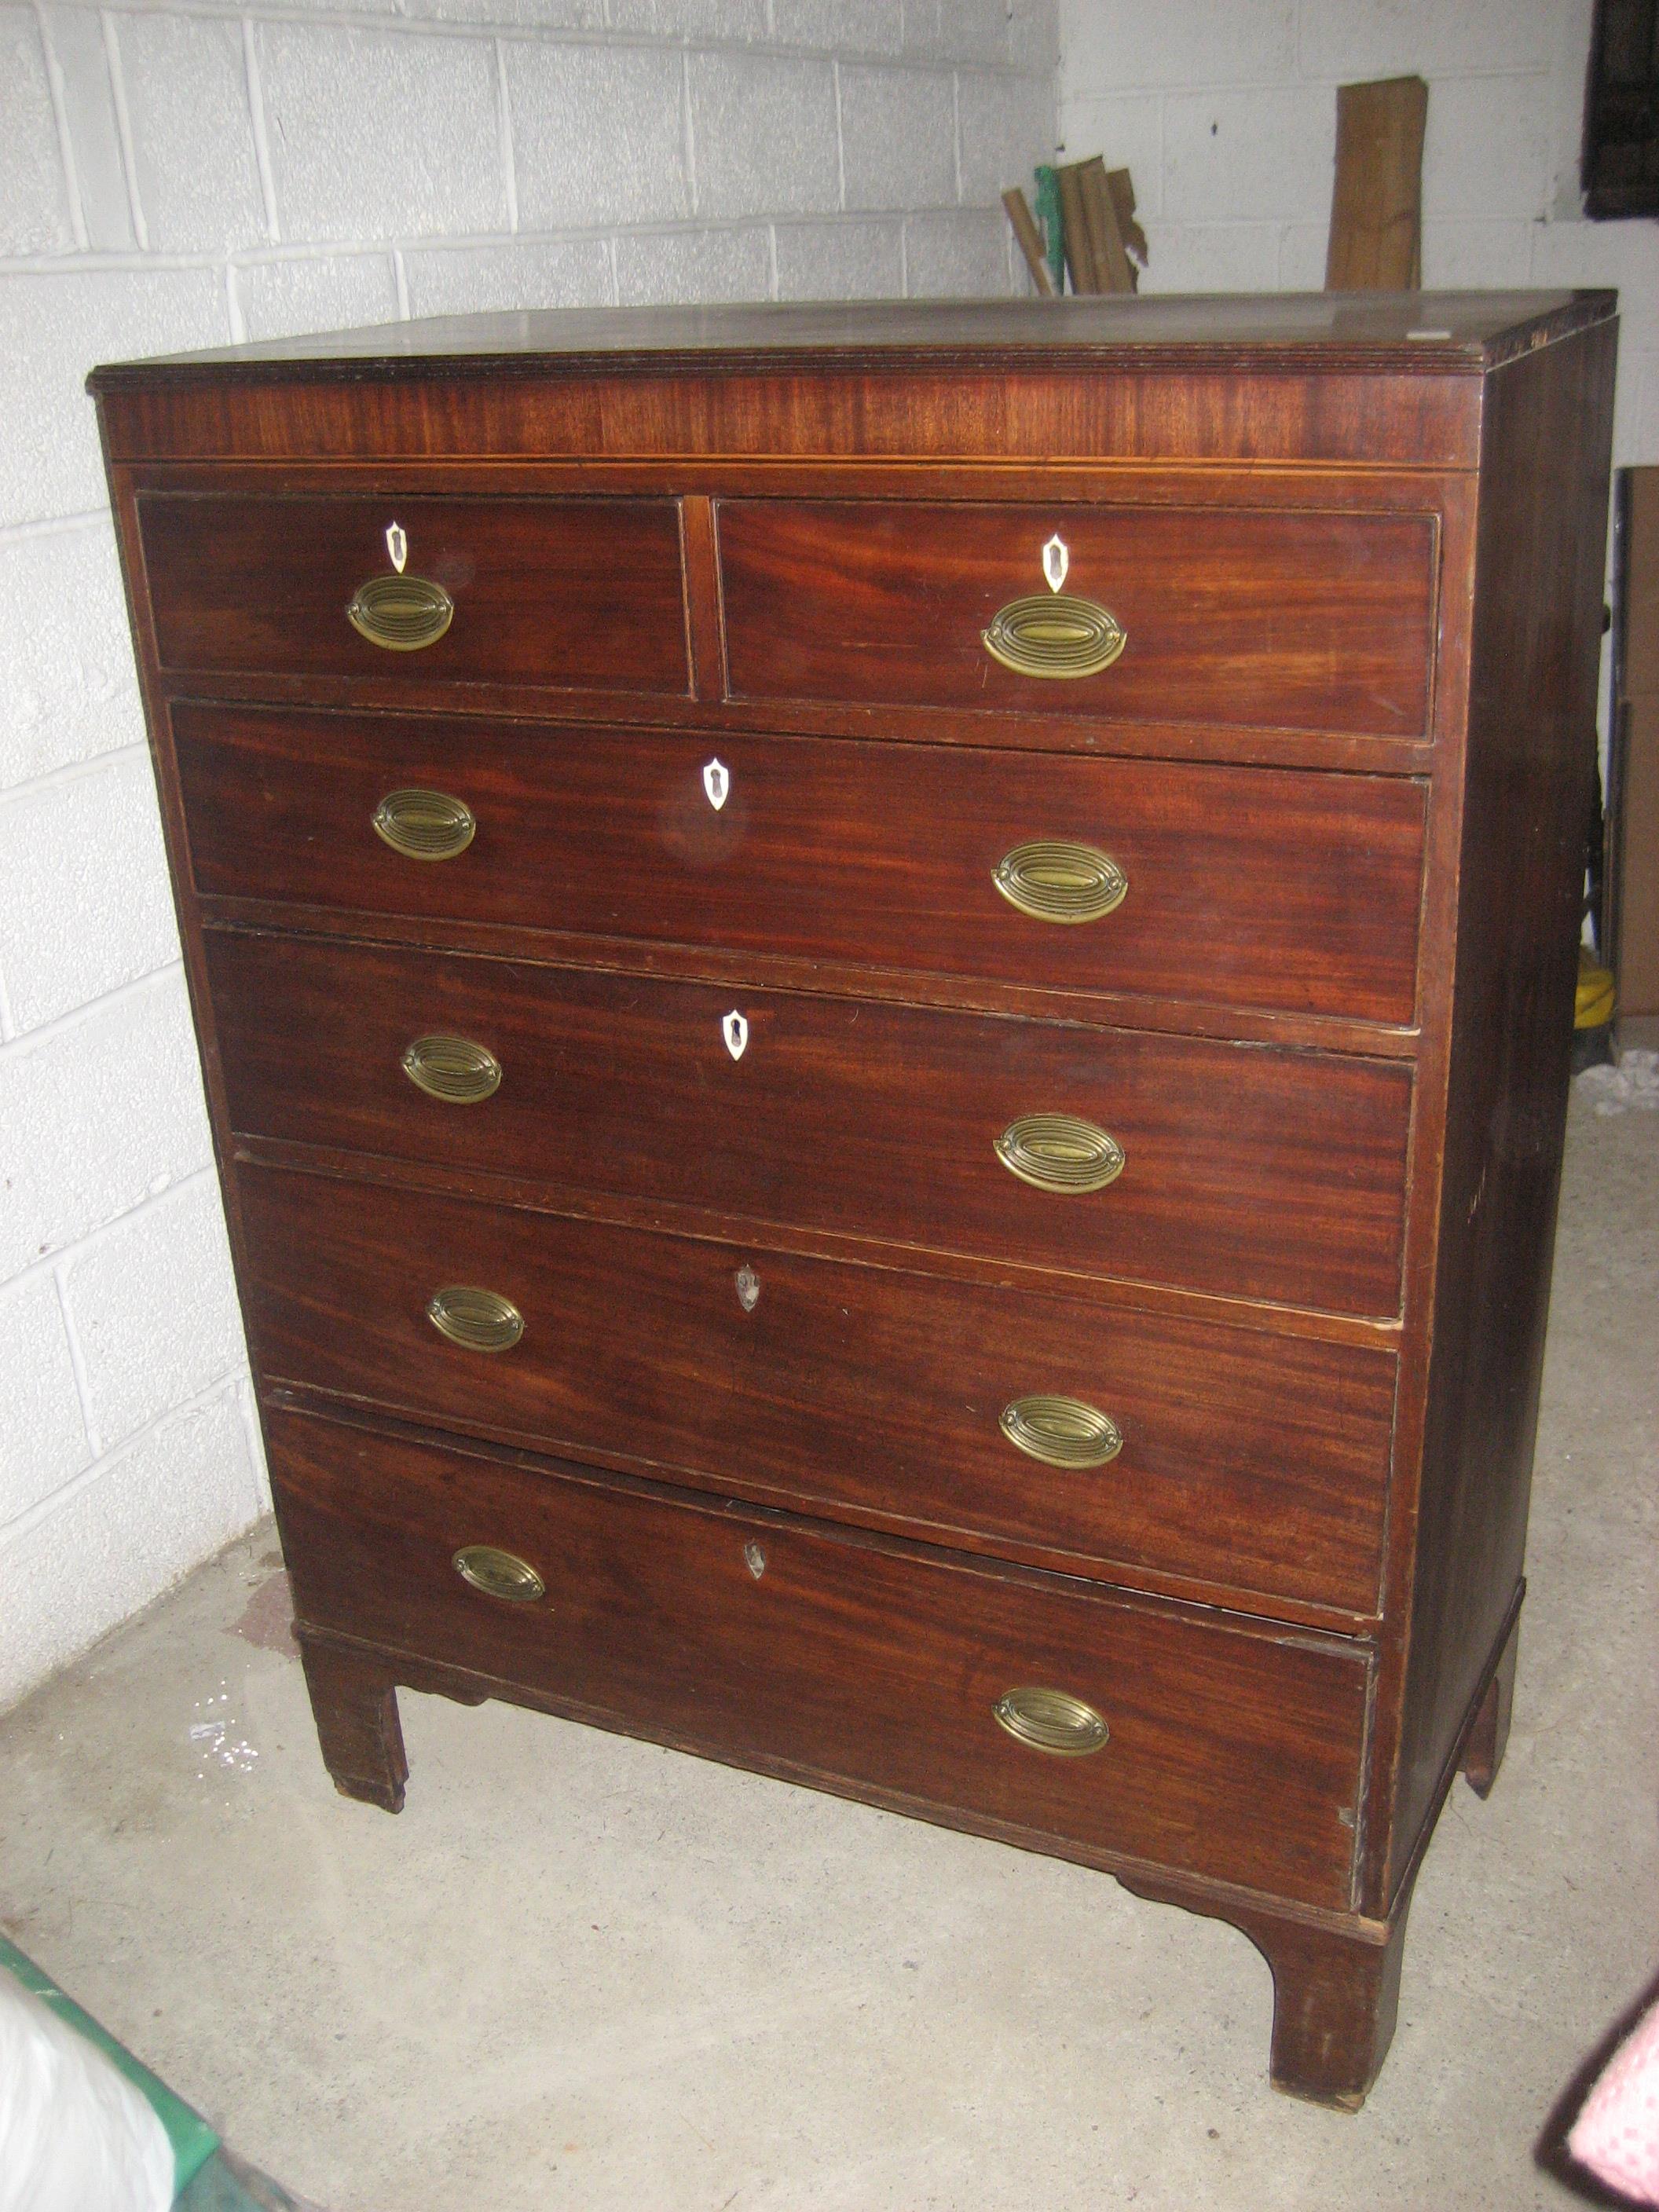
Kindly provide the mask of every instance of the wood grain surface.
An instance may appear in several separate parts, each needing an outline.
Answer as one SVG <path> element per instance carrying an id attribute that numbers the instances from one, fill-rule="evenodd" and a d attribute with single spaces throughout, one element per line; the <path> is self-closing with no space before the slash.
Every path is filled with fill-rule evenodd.
<path id="1" fill-rule="evenodd" d="M 832 960 L 1070 990 L 1409 1024 L 1414 1012 L 1425 793 L 1417 781 L 920 746 L 292 712 L 179 704 L 172 717 L 197 886 L 204 894 Z M 1127 875 L 1128 893 L 1116 912 L 1088 925 L 1057 925 L 1021 915 L 995 888 L 993 871 L 1013 848 L 1032 839 L 1073 839 L 1107 853 Z M 373 814 L 386 792 L 410 785 L 443 791 L 470 806 L 479 825 L 466 853 L 441 865 L 405 859 L 374 832 Z M 717 762 L 728 779 L 723 805 L 710 805 L 702 771 Z"/>
<path id="2" fill-rule="evenodd" d="M 623 692 L 687 693 L 690 674 L 677 502 L 668 500 L 560 500 L 150 492 L 138 504 L 157 653 L 165 666 L 182 672 L 276 672 L 371 678 L 414 699 L 431 682 L 530 681 L 555 688 L 599 684 Z M 345 608 L 362 583 L 392 572 L 385 532 L 395 520 L 408 538 L 407 574 L 443 586 L 455 604 L 451 628 L 435 643 L 412 652 L 387 651 L 359 635 Z"/>
<path id="3" fill-rule="evenodd" d="M 1324 1906 L 1347 1904 L 1367 1674 L 1360 1653 L 1334 1640 L 1255 1632 L 1218 1616 L 1109 1597 L 1058 1579 L 1023 1581 L 949 1558 L 876 1548 L 836 1533 L 553 1471 L 508 1468 L 477 1455 L 279 1413 L 267 1416 L 274 1486 L 301 1621 L 564 1695 L 592 1714 L 737 1759 L 781 1753 L 807 1775 L 866 1782 Z M 1107 1722 L 1110 1741 L 1087 1757 L 1054 1755 L 1014 1741 L 993 1717 L 1004 1693 L 1027 1686 L 1057 1687 L 1093 1706 Z M 546 1583 L 545 1599 L 528 1605 L 486 1596 L 463 1583 L 451 1561 L 459 1548 L 483 1543 L 522 1557 Z"/>
<path id="4" fill-rule="evenodd" d="M 1111 720 L 1147 717 L 1417 736 L 1427 730 L 1433 645 L 1435 529 L 1430 517 L 1037 507 L 780 501 L 720 502 L 717 514 L 730 690 L 739 698 L 824 697 L 1051 712 Z M 1097 675 L 1059 681 L 1018 674 L 993 659 L 981 635 L 1003 605 L 1046 590 L 1041 549 L 1058 532 L 1070 550 L 1066 592 L 1103 605 L 1127 634 L 1121 658 Z"/>
<path id="5" fill-rule="evenodd" d="M 1475 610 L 1461 848 L 1454 1029 L 1445 1109 L 1444 1176 L 1434 1300 L 1437 1323 L 1425 1414 L 1400 1765 L 1388 1879 L 1406 1881 L 1449 1782 L 1469 1711 L 1484 1695 L 1519 1589 L 1524 1551 L 1570 1073 L 1583 866 L 1592 799 L 1615 333 L 1610 325 L 1572 348 L 1540 354 L 1504 371 L 1490 394 L 1478 545 L 1486 588 Z"/>
<path id="6" fill-rule="evenodd" d="M 729 991 L 573 969 L 213 930 L 205 941 L 233 1129 L 244 1133 L 542 1178 L 572 1191 L 673 1198 L 760 1221 L 832 1230 L 923 1252 L 930 1249 L 1382 1317 L 1397 1310 L 1410 1071 L 1399 1064 L 791 994 Z M 1081 1116 L 1116 1139 L 1127 1164 L 1109 1188 L 1078 1195 L 1034 1189 L 998 1159 L 994 1140 L 1019 1116 L 1049 1112 Z M 422 1096 L 402 1070 L 404 1048 L 426 1034 L 453 1034 L 483 1045 L 505 1070 L 499 1090 L 480 1105 L 456 1107 Z M 732 1011 L 750 1025 L 741 1060 L 728 1052 L 721 1025 Z"/>
<path id="7" fill-rule="evenodd" d="M 269 1383 L 325 1391 L 414 1419 L 725 1491 L 1111 1578 L 1150 1571 L 1202 1583 L 1206 1595 L 1261 1610 L 1287 1599 L 1364 1616 L 1376 1606 L 1393 1411 L 1394 1360 L 1387 1352 L 1288 1337 L 790 1255 L 755 1241 L 724 1244 L 246 1165 L 239 1173 L 247 1255 L 243 1289 L 257 1361 Z M 1007 1441 L 999 1418 L 1012 1400 L 1042 1392 L 1077 1396 L 1109 1414 L 1124 1439 L 1115 1461 L 1087 1470 L 1045 1466 Z M 433 1291 L 456 1281 L 496 1289 L 523 1313 L 526 1333 L 508 1355 L 484 1357 L 445 1341 L 425 1315 Z"/>

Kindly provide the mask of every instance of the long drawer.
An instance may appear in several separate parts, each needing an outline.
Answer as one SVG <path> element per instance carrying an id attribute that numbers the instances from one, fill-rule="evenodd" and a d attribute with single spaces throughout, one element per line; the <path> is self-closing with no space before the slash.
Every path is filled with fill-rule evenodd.
<path id="1" fill-rule="evenodd" d="M 690 665 L 678 501 L 666 498 L 413 497 L 339 494 L 286 495 L 261 492 L 143 492 L 137 505 L 158 658 L 169 672 L 370 678 L 416 698 L 430 682 L 493 682 L 678 695 L 690 690 Z"/>
<path id="2" fill-rule="evenodd" d="M 1126 720 L 1289 726 L 1394 737 L 1421 736 L 1428 730 L 1438 559 L 1435 522 L 1427 515 L 1087 506 L 728 499 L 718 509 L 728 684 L 732 696 L 757 700 L 818 699 Z"/>
<path id="3" fill-rule="evenodd" d="M 978 748 L 720 736 L 181 706 L 172 714 L 196 884 L 204 893 L 867 963 L 1034 986 L 1409 1023 L 1413 1012 L 1424 830 L 1424 787 L 1412 780 L 994 751 Z"/>
<path id="4" fill-rule="evenodd" d="M 1114 1852 L 1339 1909 L 1349 1905 L 1368 1674 L 1360 1652 L 1335 1643 L 983 1567 L 957 1558 L 904 1555 L 840 1535 L 570 1475 L 510 1468 L 476 1455 L 279 1412 L 268 1421 L 274 1490 L 301 1621 L 524 1686 L 586 1717 L 741 1762 L 780 1765 L 803 1778 L 890 1792 L 934 1814 L 1012 1824 L 1096 1852 Z M 520 1593 L 497 1596 L 464 1580 L 456 1559 L 482 1580 Z M 1073 1756 L 1029 1740 L 1056 1736 Z"/>
<path id="5" fill-rule="evenodd" d="M 1149 1568 L 1251 1594 L 1368 1612 L 1376 1606 L 1395 1362 L 1385 1352 L 932 1278 L 247 1165 L 239 1176 L 249 1333 L 266 1382 L 320 1389 L 434 1423 L 784 1504 L 1103 1575 Z M 518 1316 L 521 1333 L 494 1355 L 445 1334 L 444 1291 L 457 1285 L 483 1290 Z"/>
<path id="6" fill-rule="evenodd" d="M 239 1133 L 538 1179 L 574 1192 L 682 1201 L 743 1218 L 1002 1261 L 1376 1316 L 1398 1308 L 1410 1073 L 1397 1063 L 809 995 L 713 989 L 581 970 L 213 929 L 204 938 L 232 1127 Z M 432 1087 L 489 1094 L 459 1104 Z"/>

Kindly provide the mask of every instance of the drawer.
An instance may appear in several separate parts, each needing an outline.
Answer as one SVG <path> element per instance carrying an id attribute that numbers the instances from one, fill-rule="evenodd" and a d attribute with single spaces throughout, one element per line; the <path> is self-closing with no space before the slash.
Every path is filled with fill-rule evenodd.
<path id="1" fill-rule="evenodd" d="M 236 931 L 208 930 L 204 937 L 232 1127 L 237 1132 L 540 1180 L 571 1192 L 683 1202 L 728 1215 L 1024 1264 L 1378 1316 L 1397 1309 L 1410 1073 L 1397 1063 L 793 994 L 757 992 Z M 491 1056 L 500 1081 L 477 1103 L 428 1096 L 404 1069 L 409 1048 L 428 1037 L 454 1038 Z M 1033 1117 L 1072 1116 L 1098 1133 L 1055 1127 Z M 1103 1184 L 1051 1190 L 1031 1178 Z"/>
<path id="2" fill-rule="evenodd" d="M 1423 786 L 1407 779 L 1033 755 L 978 748 L 556 728 L 180 706 L 172 714 L 196 882 L 202 892 L 873 964 L 1074 991 L 1138 994 L 1407 1024 L 1413 1014 L 1425 814 Z M 446 802 L 459 850 L 433 865 L 428 817 Z"/>
<path id="3" fill-rule="evenodd" d="M 1116 1853 L 1338 1909 L 1349 1905 L 1367 1673 L 1360 1654 L 1330 1639 L 1257 1631 L 1218 1614 L 1108 1596 L 1076 1583 L 996 1572 L 946 1555 L 929 1559 L 690 1500 L 680 1502 L 280 1413 L 268 1419 L 273 1483 L 300 1620 L 523 1686 L 601 1723 L 851 1790 L 891 1793 L 941 1817 L 1012 1824 L 1091 1853 Z M 1108 1737 L 1085 1755 L 1059 1755 L 1012 1735 L 996 1718 L 1000 1700 L 1030 1688 L 1055 1689 L 1097 1713 Z M 452 1564 L 458 1551 L 494 1546 L 526 1562 L 545 1587 L 533 1602 L 494 1597 L 468 1585 Z"/>
<path id="4" fill-rule="evenodd" d="M 432 682 L 501 683 L 666 694 L 689 692 L 690 668 L 678 504 L 671 500 L 290 495 L 147 491 L 138 497 L 138 520 L 158 656 L 167 671 L 370 678 L 416 693 Z M 386 536 L 394 522 L 404 533 L 404 599 L 425 588 L 440 595 L 429 608 L 362 605 L 363 587 L 387 590 L 398 581 Z M 354 605 L 365 623 L 397 636 L 398 644 L 378 643 L 353 623 Z M 448 626 L 428 643 L 414 641 L 441 621 L 447 602 Z"/>
<path id="5" fill-rule="evenodd" d="M 607 1462 L 896 1528 L 927 1540 L 1008 1549 L 1094 1573 L 1146 1567 L 1230 1588 L 1368 1612 L 1376 1606 L 1395 1368 L 1389 1353 L 836 1262 L 248 1166 L 240 1176 L 249 1327 L 265 1378 L 368 1401 L 407 1416 Z M 427 1310 L 434 1294 L 454 1284 L 491 1289 L 521 1315 L 523 1333 L 505 1355 L 489 1357 L 442 1335 Z M 1105 1418 L 1054 1430 L 1040 1401 L 1058 1397 Z"/>
<path id="6" fill-rule="evenodd" d="M 719 530 L 729 687 L 732 696 L 756 700 L 815 699 L 1155 721 L 1269 726 L 1410 738 L 1427 732 L 1435 622 L 1437 526 L 1431 516 L 1310 512 L 853 501 L 726 501 L 719 507 Z M 1117 657 L 1095 672 L 1042 677 L 1003 665 L 985 642 L 1000 612 L 1035 600 L 1012 623 L 1071 672 L 1117 647 Z M 1044 644 L 1057 600 L 1105 611 L 1101 644 Z M 1069 554 L 1062 593 L 1050 593 L 1043 568 L 1044 544 L 1058 537 Z"/>

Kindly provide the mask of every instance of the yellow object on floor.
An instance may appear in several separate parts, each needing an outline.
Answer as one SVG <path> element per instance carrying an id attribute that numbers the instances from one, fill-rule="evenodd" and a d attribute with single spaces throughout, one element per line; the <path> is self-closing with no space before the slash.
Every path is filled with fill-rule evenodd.
<path id="1" fill-rule="evenodd" d="M 1580 1030 L 1604 1026 L 1613 1018 L 1616 1004 L 1615 981 L 1611 972 L 1599 964 L 1588 947 L 1581 945 L 1579 954 L 1579 975 L 1577 987 L 1574 1027 Z"/>

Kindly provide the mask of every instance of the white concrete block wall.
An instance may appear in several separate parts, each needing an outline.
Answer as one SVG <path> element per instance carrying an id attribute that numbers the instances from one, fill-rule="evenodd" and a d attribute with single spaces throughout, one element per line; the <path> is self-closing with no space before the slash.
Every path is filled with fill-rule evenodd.
<path id="1" fill-rule="evenodd" d="M 871 296 L 1024 289 L 997 197 L 1053 153 L 1057 0 L 132 0 L 108 8 L 0 0 L 0 1707 L 251 1522 L 265 1498 L 90 404 L 81 386 L 94 362 L 428 313 L 622 301 Z"/>
<path id="2" fill-rule="evenodd" d="M 1651 222 L 1587 223 L 1577 173 L 1593 0 L 1060 0 L 1060 138 L 1070 160 L 1097 153 L 1131 170 L 1152 252 L 1145 290 L 1321 289 L 1323 280 L 1334 163 L 1336 86 L 1343 82 L 1415 72 L 1430 84 L 1424 167 L 1424 283 L 1432 288 L 1615 285 L 1621 294 L 1622 330 L 1613 447 L 1618 465 L 1659 462 L 1659 227 Z"/>

